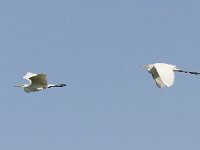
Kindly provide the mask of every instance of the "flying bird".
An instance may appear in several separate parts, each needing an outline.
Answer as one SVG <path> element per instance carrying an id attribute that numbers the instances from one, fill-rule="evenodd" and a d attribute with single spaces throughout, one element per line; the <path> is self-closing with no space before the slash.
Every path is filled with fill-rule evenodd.
<path id="1" fill-rule="evenodd" d="M 152 76 L 156 84 L 159 88 L 168 87 L 172 86 L 174 83 L 174 81 L 175 77 L 174 72 L 180 72 L 187 73 L 195 75 L 199 75 L 200 74 L 199 72 L 195 72 L 187 71 L 180 69 L 176 68 L 176 65 L 167 64 L 163 63 L 157 63 L 153 64 L 147 64 L 142 66 L 147 69 L 147 70 Z"/>
<path id="2" fill-rule="evenodd" d="M 29 81 L 29 84 L 21 84 L 14 86 L 16 87 L 20 87 L 24 88 L 24 91 L 28 93 L 31 92 L 40 91 L 48 88 L 57 87 L 63 87 L 67 85 L 65 84 L 58 84 L 54 85 L 52 84 L 48 84 L 47 80 L 47 76 L 46 75 L 41 73 L 42 74 L 37 74 L 29 72 L 27 72 L 27 74 L 22 78 Z"/>

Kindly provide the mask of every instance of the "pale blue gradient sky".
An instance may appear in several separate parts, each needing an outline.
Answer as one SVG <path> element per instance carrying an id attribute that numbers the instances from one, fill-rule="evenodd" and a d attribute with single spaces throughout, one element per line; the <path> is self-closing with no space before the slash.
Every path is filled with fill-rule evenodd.
<path id="1" fill-rule="evenodd" d="M 19 1 L 9 0 L 0 2 L 0 67 L 1 71 L 0 88 L 1 93 L 0 104 L 0 150 L 134 150 L 177 150 L 200 149 L 200 98 L 200 77 L 177 73 L 174 87 L 160 90 L 156 87 L 150 75 L 139 66 L 146 63 L 163 62 L 175 64 L 180 68 L 193 71 L 200 71 L 200 1 L 192 1 L 170 0 L 164 1 L 154 0 L 150 1 L 146 0 L 62 0 L 55 1 L 49 0 Z M 20 79 L 28 70 L 37 73 L 42 72 L 48 74 L 48 78 L 51 83 L 67 83 L 68 87 L 57 89 L 51 89 L 40 92 L 27 94 L 20 89 L 12 87 L 16 84 L 27 82 Z"/>

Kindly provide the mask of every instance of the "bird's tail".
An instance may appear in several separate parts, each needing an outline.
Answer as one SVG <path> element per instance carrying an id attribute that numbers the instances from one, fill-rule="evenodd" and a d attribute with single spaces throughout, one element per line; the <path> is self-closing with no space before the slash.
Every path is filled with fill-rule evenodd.
<path id="1" fill-rule="evenodd" d="M 57 87 L 63 87 L 67 85 L 65 84 L 57 84 L 55 85 L 48 85 L 48 88 Z"/>
<path id="2" fill-rule="evenodd" d="M 187 73 L 195 75 L 200 75 L 200 72 L 195 72 L 182 70 L 180 69 L 175 69 L 177 70 L 173 70 L 179 72 Z"/>

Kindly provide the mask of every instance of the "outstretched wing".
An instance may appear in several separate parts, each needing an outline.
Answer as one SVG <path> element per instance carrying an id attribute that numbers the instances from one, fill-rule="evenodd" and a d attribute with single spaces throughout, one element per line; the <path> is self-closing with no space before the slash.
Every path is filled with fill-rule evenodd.
<path id="1" fill-rule="evenodd" d="M 174 65 L 165 64 L 161 63 L 156 63 L 158 64 L 154 64 L 154 66 L 157 72 L 159 77 L 163 84 L 167 86 L 168 87 L 172 86 L 174 82 L 175 77 L 174 74 L 174 69 L 177 67 Z"/>
<path id="2" fill-rule="evenodd" d="M 44 74 L 37 74 L 36 76 L 32 76 L 28 79 L 30 79 L 33 86 L 38 87 L 42 87 L 40 88 L 44 87 L 47 87 L 48 83 L 47 85 L 47 76 Z"/>

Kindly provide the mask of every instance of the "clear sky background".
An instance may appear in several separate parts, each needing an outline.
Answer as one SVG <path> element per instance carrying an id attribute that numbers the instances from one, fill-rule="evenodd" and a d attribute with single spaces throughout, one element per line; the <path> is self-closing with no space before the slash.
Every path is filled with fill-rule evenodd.
<path id="1" fill-rule="evenodd" d="M 165 1 L 155 0 L 59 0 L 36 0 L 32 1 L 22 0 L 9 0 L 0 2 L 0 67 L 1 71 L 0 88 L 1 93 L 0 104 L 0 150 L 7 150 L 139 150 L 177 150 L 200 149 L 200 76 L 194 76 L 177 72 L 174 87 L 162 89 L 157 88 L 149 73 L 139 66 L 143 64 L 161 62 L 175 64 L 182 69 L 194 71 L 200 71 L 200 1 L 169 0 Z M 27 71 L 38 73 L 46 73 L 50 83 L 66 83 L 67 87 L 26 94 L 21 88 L 14 88 L 14 84 L 27 83 L 22 78 Z"/>

